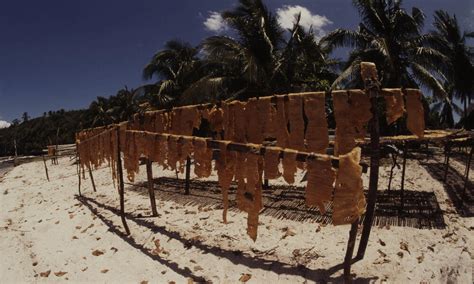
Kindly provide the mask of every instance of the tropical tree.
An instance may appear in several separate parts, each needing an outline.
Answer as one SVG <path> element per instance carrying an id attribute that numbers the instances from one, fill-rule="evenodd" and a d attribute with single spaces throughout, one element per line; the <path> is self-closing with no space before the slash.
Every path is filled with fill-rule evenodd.
<path id="1" fill-rule="evenodd" d="M 452 117 L 452 111 L 458 107 L 452 102 L 453 97 L 459 99 L 464 106 L 463 116 L 466 117 L 468 115 L 467 110 L 468 105 L 473 97 L 474 87 L 474 67 L 472 62 L 473 54 L 466 41 L 469 38 L 474 38 L 474 32 L 462 31 L 455 15 L 451 16 L 446 12 L 441 10 L 436 10 L 434 17 L 434 24 L 435 30 L 425 36 L 425 42 L 431 47 L 441 53 L 447 58 L 450 63 L 446 67 L 443 73 L 447 83 L 450 85 L 450 101 L 444 101 L 444 108 L 447 116 L 450 111 Z"/>
<path id="2" fill-rule="evenodd" d="M 141 106 L 138 93 L 133 89 L 129 89 L 125 86 L 126 87 L 118 91 L 116 96 L 110 97 L 109 102 L 109 108 L 107 111 L 114 122 L 120 122 L 130 120 L 134 114 L 139 113 L 143 113 L 144 110 Z"/>
<path id="3" fill-rule="evenodd" d="M 96 100 L 91 103 L 89 107 L 89 114 L 92 118 L 92 127 L 108 125 L 109 124 L 113 122 L 109 108 L 109 103 L 107 98 L 99 96 Z"/>
<path id="4" fill-rule="evenodd" d="M 333 82 L 333 89 L 341 86 L 350 87 L 362 87 L 358 69 L 361 61 L 372 61 L 377 65 L 381 82 L 384 87 L 413 87 L 426 86 L 433 90 L 435 96 L 446 97 L 446 93 L 438 79 L 443 74 L 441 69 L 447 62 L 447 58 L 437 50 L 423 45 L 423 39 L 422 30 L 425 16 L 420 9 L 413 7 L 411 13 L 402 8 L 402 0 L 353 0 L 353 4 L 357 9 L 361 17 L 361 22 L 357 30 L 338 29 L 330 33 L 321 40 L 330 48 L 343 47 L 354 48 L 349 57 L 340 76 Z"/>
<path id="5" fill-rule="evenodd" d="M 235 34 L 236 38 L 224 35 L 211 36 L 203 41 L 202 45 L 208 64 L 219 65 L 218 74 L 214 74 L 213 78 L 219 78 L 218 83 L 226 83 L 230 97 L 254 97 L 260 94 L 271 94 L 274 89 L 273 86 L 277 80 L 280 65 L 278 59 L 278 51 L 283 43 L 283 32 L 276 18 L 260 0 L 240 0 L 238 5 L 234 10 L 222 12 L 222 17 Z"/>
<path id="6" fill-rule="evenodd" d="M 175 40 L 171 40 L 166 43 L 164 49 L 156 53 L 151 60 L 145 67 L 143 71 L 143 77 L 145 80 L 158 79 L 157 83 L 143 86 L 141 88 L 152 104 L 158 107 L 163 107 L 166 103 L 178 101 L 184 92 L 195 82 L 202 76 L 199 71 L 202 63 L 198 55 L 199 50 L 188 43 Z"/>
<path id="7" fill-rule="evenodd" d="M 214 67 L 208 73 L 208 81 L 213 80 L 210 84 L 214 90 L 219 86 L 224 98 L 245 98 L 304 90 L 327 89 L 329 82 L 334 79 L 333 73 L 329 71 L 327 59 L 328 50 L 321 47 L 317 41 L 312 29 L 304 30 L 300 23 L 301 15 L 295 15 L 295 22 L 293 28 L 288 30 L 288 36 L 280 26 L 276 18 L 260 0 L 240 0 L 238 6 L 230 11 L 225 11 L 221 15 L 223 19 L 231 29 L 230 34 L 236 36 L 223 35 L 211 36 L 203 41 L 202 46 L 205 56 L 206 66 L 210 65 Z"/>

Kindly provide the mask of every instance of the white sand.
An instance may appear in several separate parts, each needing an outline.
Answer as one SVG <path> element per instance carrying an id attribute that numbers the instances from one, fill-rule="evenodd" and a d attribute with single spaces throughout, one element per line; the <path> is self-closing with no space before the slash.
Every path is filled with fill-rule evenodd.
<path id="1" fill-rule="evenodd" d="M 220 196 L 218 191 L 205 185 L 201 188 L 191 187 L 191 196 L 184 196 L 168 183 L 164 186 L 155 185 L 159 217 L 148 217 L 151 212 L 146 189 L 126 185 L 126 211 L 136 217 L 127 219 L 132 236 L 125 236 L 120 218 L 114 208 L 119 208 L 117 189 L 112 184 L 109 168 L 94 171 L 98 193 L 92 192 L 90 180 L 82 180 L 82 191 L 85 199 L 76 199 L 78 181 L 75 166 L 65 157 L 57 166 L 49 165 L 50 182 L 46 181 L 42 162 L 33 162 L 16 167 L 4 177 L 0 184 L 0 282 L 83 282 L 138 283 L 145 281 L 152 283 L 187 283 L 191 278 L 197 282 L 205 280 L 215 283 L 236 283 L 244 273 L 251 275 L 249 283 L 266 283 L 341 282 L 342 269 L 330 274 L 328 269 L 343 262 L 348 234 L 349 226 L 322 225 L 310 220 L 294 220 L 309 214 L 301 200 L 288 201 L 296 189 L 266 191 L 267 195 L 281 197 L 280 204 L 287 204 L 288 208 L 278 210 L 268 209 L 262 214 L 257 240 L 254 244 L 246 234 L 246 215 L 231 209 L 228 218 L 230 224 L 224 225 L 221 221 Z M 446 224 L 429 229 L 417 229 L 416 211 L 407 213 L 406 225 L 380 225 L 389 220 L 401 219 L 377 216 L 377 225 L 373 227 L 365 258 L 353 265 L 352 271 L 359 282 L 420 283 L 472 283 L 472 259 L 474 218 L 460 216 L 443 187 L 418 161 L 408 161 L 406 189 L 412 191 L 424 191 L 430 193 L 440 206 L 439 221 Z M 382 166 L 379 186 L 386 189 L 389 167 Z M 154 167 L 154 178 L 165 176 L 173 177 L 174 173 L 162 171 Z M 144 182 L 146 174 L 143 166 L 135 182 Z M 400 173 L 397 169 L 393 183 L 394 188 L 399 188 Z M 152 251 L 155 247 L 154 240 L 159 240 L 161 250 L 156 256 Z M 464 168 L 453 159 L 453 167 L 462 174 Z M 51 270 L 48 278 L 39 274 Z M 458 178 L 453 174 L 450 180 L 455 183 Z M 104 253 L 96 256 L 92 253 L 97 250 Z M 421 222 L 434 224 L 425 218 Z M 367 187 L 367 175 L 363 175 Z"/>

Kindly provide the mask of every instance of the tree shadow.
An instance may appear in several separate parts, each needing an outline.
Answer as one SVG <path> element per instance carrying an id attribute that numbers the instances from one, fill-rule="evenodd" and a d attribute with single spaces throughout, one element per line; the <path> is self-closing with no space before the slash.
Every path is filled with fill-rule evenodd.
<path id="1" fill-rule="evenodd" d="M 400 208 L 400 191 L 379 191 L 378 195 L 374 221 L 374 225 L 383 226 L 388 225 L 418 228 L 422 229 L 441 228 L 445 227 L 443 216 L 436 198 L 433 192 L 422 192 L 405 190 L 404 195 L 405 204 L 404 208 Z M 264 207 L 260 214 L 283 220 L 291 220 L 301 222 L 308 222 L 324 224 L 330 224 L 332 220 L 332 204 L 329 203 L 325 214 L 321 214 L 318 209 L 307 207 L 305 203 L 305 189 L 301 187 L 281 185 L 272 185 L 262 191 Z M 214 181 L 190 180 L 190 194 L 185 196 L 184 191 L 185 181 L 174 178 L 162 177 L 154 180 L 155 186 L 155 196 L 158 200 L 171 201 L 186 206 L 210 207 L 214 209 L 222 209 L 221 189 L 218 183 Z M 134 191 L 141 195 L 148 195 L 147 187 L 147 183 L 138 183 L 126 189 Z M 238 211 L 235 202 L 236 184 L 232 184 L 229 193 L 230 211 Z"/>
<path id="2" fill-rule="evenodd" d="M 181 242 L 185 248 L 189 248 L 194 247 L 202 251 L 203 254 L 211 254 L 215 256 L 227 259 L 236 265 L 243 265 L 252 269 L 259 269 L 273 272 L 280 275 L 290 275 L 299 276 L 309 280 L 325 283 L 343 283 L 343 275 L 335 277 L 330 276 L 343 268 L 343 264 L 339 264 L 327 269 L 311 269 L 301 265 L 295 266 L 275 260 L 268 259 L 258 256 L 254 256 L 238 250 L 233 251 L 209 245 L 204 243 L 198 239 L 186 239 L 177 232 L 169 231 L 165 227 L 156 225 L 153 222 L 130 213 L 126 213 L 126 218 L 139 226 L 144 227 L 156 234 L 160 234 Z M 199 283 L 211 282 L 203 277 L 194 275 L 188 267 L 184 268 L 180 268 L 178 264 L 162 258 L 153 254 L 141 244 L 134 240 L 132 236 L 126 234 L 120 230 L 120 225 L 115 225 L 112 221 L 107 219 L 99 210 L 99 208 L 110 212 L 118 216 L 120 215 L 120 210 L 99 202 L 91 198 L 82 196 L 83 197 L 76 196 L 76 199 L 86 206 L 90 211 L 109 227 L 109 231 L 117 235 L 133 247 L 139 250 L 152 259 L 168 267 L 184 277 L 190 278 Z M 378 279 L 378 277 L 371 277 L 367 278 L 355 278 L 353 283 L 371 283 Z"/>
<path id="3" fill-rule="evenodd" d="M 445 183 L 444 179 L 445 169 L 445 164 L 438 162 L 434 163 L 426 163 L 422 164 L 430 175 L 435 179 L 442 183 L 444 188 L 452 202 L 458 214 L 462 217 L 474 217 L 474 207 L 473 188 L 471 178 L 467 183 L 464 191 L 464 176 L 451 166 L 448 167 L 448 173 L 447 178 Z"/>

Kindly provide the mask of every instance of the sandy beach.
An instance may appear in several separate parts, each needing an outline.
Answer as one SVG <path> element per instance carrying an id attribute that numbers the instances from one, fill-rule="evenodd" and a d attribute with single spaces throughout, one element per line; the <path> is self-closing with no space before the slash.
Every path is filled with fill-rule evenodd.
<path id="1" fill-rule="evenodd" d="M 289 283 L 342 282 L 342 271 L 340 265 L 343 261 L 349 229 L 349 225 L 336 227 L 328 223 L 329 218 L 305 207 L 303 182 L 296 187 L 284 186 L 281 180 L 271 182 L 271 187 L 264 191 L 264 208 L 261 214 L 257 241 L 253 242 L 246 234 L 246 215 L 233 207 L 228 214 L 229 224 L 223 224 L 221 194 L 214 175 L 207 180 L 192 180 L 190 196 L 184 195 L 183 176 L 154 166 L 155 191 L 159 217 L 151 217 L 150 203 L 146 187 L 146 172 L 143 164 L 134 184 L 125 184 L 127 220 L 131 231 L 131 236 L 125 235 L 119 216 L 119 199 L 108 166 L 94 171 L 97 192 L 93 192 L 89 178 L 82 181 L 82 197 L 78 197 L 78 179 L 75 166 L 69 158 L 61 158 L 58 165 L 48 165 L 50 182 L 46 180 L 42 161 L 26 163 L 12 169 L 1 179 L 0 188 L 0 283 L 34 282 L 155 283 L 190 283 L 194 282 L 231 283 Z M 471 203 L 458 195 L 464 169 L 462 158 L 452 158 L 447 185 L 442 184 L 442 156 L 407 160 L 405 194 L 406 206 L 399 212 L 398 201 L 401 172 L 396 168 L 391 192 L 386 191 L 390 167 L 389 159 L 384 159 L 380 170 L 379 199 L 375 220 L 365 258 L 352 266 L 355 283 L 472 283 L 473 267 L 473 239 L 474 221 Z M 364 173 L 364 187 L 368 186 L 368 175 Z M 229 198 L 234 198 L 235 188 Z M 469 194 L 472 201 L 472 188 Z"/>

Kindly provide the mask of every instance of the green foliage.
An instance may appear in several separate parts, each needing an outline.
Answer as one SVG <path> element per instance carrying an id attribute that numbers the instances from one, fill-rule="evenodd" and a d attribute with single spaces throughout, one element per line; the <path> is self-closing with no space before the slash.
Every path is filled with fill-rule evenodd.
<path id="1" fill-rule="evenodd" d="M 67 111 L 61 110 L 56 112 L 50 111 L 48 115 L 28 120 L 21 123 L 13 124 L 8 128 L 0 129 L 0 156 L 14 155 L 14 142 L 16 139 L 18 155 L 36 154 L 40 154 L 42 150 L 49 144 L 65 144 L 74 143 L 75 139 L 75 132 L 85 126 L 89 127 L 92 121 L 87 110 L 79 110 Z"/>

